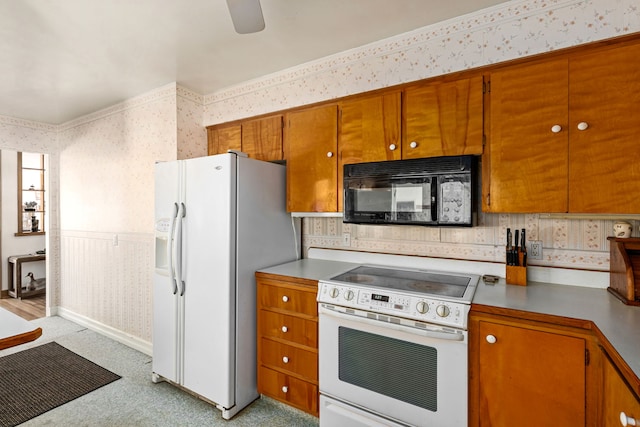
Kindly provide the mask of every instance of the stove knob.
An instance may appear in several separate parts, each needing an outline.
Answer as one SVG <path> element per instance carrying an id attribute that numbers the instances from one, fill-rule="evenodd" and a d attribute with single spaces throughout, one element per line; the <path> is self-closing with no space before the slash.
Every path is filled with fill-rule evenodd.
<path id="1" fill-rule="evenodd" d="M 419 313 L 424 314 L 428 312 L 429 311 L 429 307 L 427 303 L 423 301 L 422 301 L 417 304 L 416 308 Z"/>
<path id="2" fill-rule="evenodd" d="M 450 310 L 448 306 L 443 305 L 439 305 L 436 309 L 436 313 L 441 317 L 446 317 L 450 314 Z"/>
<path id="3" fill-rule="evenodd" d="M 330 290 L 329 295 L 332 298 L 337 298 L 339 294 L 339 290 L 335 287 Z"/>
<path id="4" fill-rule="evenodd" d="M 352 300 L 354 296 L 354 292 L 351 290 L 347 290 L 345 293 L 345 298 L 347 301 L 351 301 Z"/>

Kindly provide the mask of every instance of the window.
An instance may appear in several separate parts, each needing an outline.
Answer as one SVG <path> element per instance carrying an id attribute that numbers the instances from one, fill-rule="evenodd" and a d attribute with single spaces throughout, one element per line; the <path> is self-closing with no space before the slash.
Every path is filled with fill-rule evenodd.
<path id="1" fill-rule="evenodd" d="M 15 235 L 23 235 L 44 234 L 45 207 L 45 184 L 44 155 L 37 153 L 18 152 L 17 165 L 18 175 L 17 179 L 18 187 L 18 231 Z"/>

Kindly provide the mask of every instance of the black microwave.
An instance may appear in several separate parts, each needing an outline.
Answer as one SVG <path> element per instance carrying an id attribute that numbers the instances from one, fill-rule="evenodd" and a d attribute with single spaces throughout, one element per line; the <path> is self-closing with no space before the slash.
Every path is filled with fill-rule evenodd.
<path id="1" fill-rule="evenodd" d="M 474 226 L 476 214 L 477 160 L 475 156 L 468 155 L 350 164 L 344 165 L 344 212 L 343 219 L 345 223 L 426 225 L 437 226 Z"/>

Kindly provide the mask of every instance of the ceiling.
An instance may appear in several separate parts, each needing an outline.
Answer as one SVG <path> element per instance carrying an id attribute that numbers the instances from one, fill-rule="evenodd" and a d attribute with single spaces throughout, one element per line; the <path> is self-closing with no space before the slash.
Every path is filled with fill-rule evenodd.
<path id="1" fill-rule="evenodd" d="M 0 115 L 53 124 L 60 124 L 170 83 L 175 82 L 199 94 L 206 95 L 251 79 L 491 6 L 506 0 L 261 0 L 266 28 L 258 33 L 241 35 L 234 31 L 225 0 L 0 0 Z"/>

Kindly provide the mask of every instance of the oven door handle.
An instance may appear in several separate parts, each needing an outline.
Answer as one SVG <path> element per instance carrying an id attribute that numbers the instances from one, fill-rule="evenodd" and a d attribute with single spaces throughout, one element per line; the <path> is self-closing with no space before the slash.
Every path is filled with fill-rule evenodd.
<path id="1" fill-rule="evenodd" d="M 397 330 L 412 334 L 418 334 L 425 337 L 437 339 L 442 339 L 452 341 L 463 341 L 465 338 L 464 334 L 456 332 L 443 330 L 423 329 L 415 327 L 371 319 L 355 314 L 347 314 L 327 307 L 320 303 L 318 310 L 319 314 L 362 323 L 367 325 L 383 327 Z M 359 312 L 358 310 L 354 310 L 354 312 Z M 389 318 L 393 316 L 385 316 Z"/>

